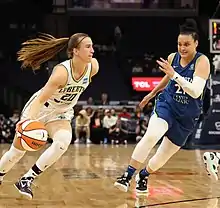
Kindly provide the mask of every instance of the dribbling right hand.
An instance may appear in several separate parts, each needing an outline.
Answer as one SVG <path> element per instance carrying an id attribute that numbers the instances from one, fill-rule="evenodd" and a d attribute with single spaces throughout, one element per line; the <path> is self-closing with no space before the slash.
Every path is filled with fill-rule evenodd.
<path id="1" fill-rule="evenodd" d="M 141 102 L 140 101 L 139 106 L 142 110 L 148 102 L 155 96 L 153 93 L 149 93 L 149 94 L 145 96 Z"/>

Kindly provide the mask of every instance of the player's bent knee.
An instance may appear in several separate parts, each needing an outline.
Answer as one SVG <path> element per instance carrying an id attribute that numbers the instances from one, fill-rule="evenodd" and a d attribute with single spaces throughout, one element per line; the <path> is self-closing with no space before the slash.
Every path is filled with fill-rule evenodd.
<path id="1" fill-rule="evenodd" d="M 166 132 L 168 129 L 168 124 L 165 120 L 155 117 L 153 117 L 151 121 L 151 125 L 149 129 L 149 126 L 143 138 L 142 137 L 142 141 L 143 139 L 147 139 L 148 142 L 154 142 L 154 141 L 159 139 L 163 137 L 163 136 Z"/>
<path id="2" fill-rule="evenodd" d="M 162 135 L 157 133 L 156 131 L 152 132 L 153 131 L 149 132 L 146 132 L 146 133 L 142 139 L 143 140 L 148 143 L 154 143 L 154 142 L 159 140 L 160 139 Z"/>
<path id="3" fill-rule="evenodd" d="M 66 130 L 61 130 L 57 131 L 54 135 L 53 141 L 53 145 L 55 145 L 57 149 L 59 149 L 65 151 L 67 150 L 72 140 L 72 133 L 70 131 Z"/>

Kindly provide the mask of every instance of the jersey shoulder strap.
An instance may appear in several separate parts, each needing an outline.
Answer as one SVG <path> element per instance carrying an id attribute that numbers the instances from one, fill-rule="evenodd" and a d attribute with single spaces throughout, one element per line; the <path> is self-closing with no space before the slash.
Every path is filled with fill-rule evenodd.
<path id="1" fill-rule="evenodd" d="M 174 61 L 175 62 L 177 55 L 176 51 L 175 53 L 173 53 L 171 54 L 171 58 L 169 62 L 171 66 L 172 64 L 173 66 Z"/>
<path id="2" fill-rule="evenodd" d="M 70 64 L 70 60 L 65 60 L 67 61 L 64 61 L 57 65 L 63 65 L 67 70 L 69 72 L 71 68 Z"/>

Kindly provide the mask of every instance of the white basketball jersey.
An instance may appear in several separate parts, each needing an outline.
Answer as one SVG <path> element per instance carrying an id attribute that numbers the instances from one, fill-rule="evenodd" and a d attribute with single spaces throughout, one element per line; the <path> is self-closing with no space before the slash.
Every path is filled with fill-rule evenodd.
<path id="1" fill-rule="evenodd" d="M 77 102 L 80 96 L 83 92 L 88 86 L 90 82 L 92 69 L 92 64 L 90 63 L 89 62 L 82 76 L 77 80 L 74 77 L 72 73 L 71 62 L 71 60 L 67 60 L 59 64 L 63 65 L 66 69 L 68 73 L 68 79 L 65 87 L 62 88 L 57 90 L 56 91 L 47 102 L 51 105 L 56 108 L 60 108 L 69 109 L 76 105 Z"/>

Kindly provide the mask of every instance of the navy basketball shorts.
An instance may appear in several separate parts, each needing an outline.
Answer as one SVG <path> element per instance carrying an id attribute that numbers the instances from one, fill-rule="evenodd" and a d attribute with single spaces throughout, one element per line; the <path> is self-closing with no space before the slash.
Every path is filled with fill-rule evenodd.
<path id="1" fill-rule="evenodd" d="M 185 116 L 179 117 L 175 116 L 175 115 L 173 111 L 170 107 L 169 104 L 164 101 L 163 102 L 158 100 L 157 102 L 156 100 L 155 107 L 153 113 L 154 114 L 155 114 L 160 118 L 165 120 L 168 124 L 168 130 L 165 134 L 164 136 L 167 136 L 170 141 L 176 145 L 181 147 L 182 145 L 183 147 L 186 142 L 188 137 L 193 131 L 195 127 L 196 123 L 194 118 L 184 117 Z"/>

